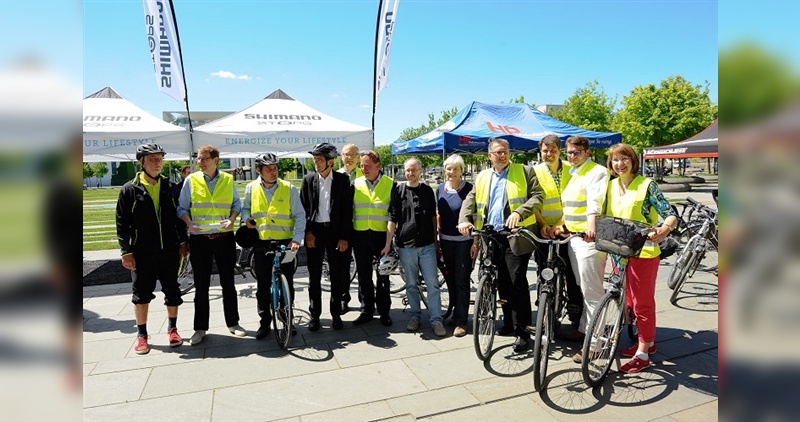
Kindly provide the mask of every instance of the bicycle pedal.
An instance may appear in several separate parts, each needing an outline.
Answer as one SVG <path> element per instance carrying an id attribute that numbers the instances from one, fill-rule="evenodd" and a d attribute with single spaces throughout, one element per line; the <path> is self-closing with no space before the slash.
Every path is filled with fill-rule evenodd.
<path id="1" fill-rule="evenodd" d="M 526 331 L 531 334 L 535 334 L 536 330 L 536 326 L 533 326 L 529 325 L 525 327 L 525 329 Z"/>

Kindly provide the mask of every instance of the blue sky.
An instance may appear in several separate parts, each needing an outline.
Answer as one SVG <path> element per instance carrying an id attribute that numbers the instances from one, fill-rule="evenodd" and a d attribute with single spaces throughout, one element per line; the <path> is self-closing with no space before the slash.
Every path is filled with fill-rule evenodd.
<path id="1" fill-rule="evenodd" d="M 394 141 L 403 129 L 427 123 L 428 114 L 466 106 L 471 100 L 498 104 L 523 95 L 530 104 L 559 104 L 588 82 L 597 80 L 607 94 L 621 101 L 635 86 L 659 82 L 671 75 L 681 75 L 694 84 L 709 85 L 712 101 L 717 101 L 717 1 L 423 1 L 401 0 L 394 33 L 388 86 L 380 95 L 375 120 L 377 146 Z M 378 1 L 232 1 L 174 0 L 181 40 L 191 111 L 237 111 L 254 104 L 277 88 L 324 113 L 364 126 L 371 126 L 373 58 Z M 158 116 L 165 110 L 181 110 L 183 105 L 157 90 L 145 34 L 142 1 L 83 1 L 83 85 L 84 96 L 109 85 L 140 107 Z M 243 78 L 230 79 L 212 75 L 223 70 Z"/>

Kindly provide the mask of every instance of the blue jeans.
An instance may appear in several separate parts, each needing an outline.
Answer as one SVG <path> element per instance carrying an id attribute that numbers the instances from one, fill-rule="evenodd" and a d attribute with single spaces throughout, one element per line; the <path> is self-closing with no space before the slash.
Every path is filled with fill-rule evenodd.
<path id="1" fill-rule="evenodd" d="M 410 314 L 412 318 L 421 318 L 420 294 L 417 282 L 421 271 L 427 289 L 428 307 L 431 325 L 442 322 L 440 293 L 438 282 L 436 255 L 434 244 L 421 247 L 397 248 L 399 256 L 405 275 L 406 293 L 410 308 Z"/>

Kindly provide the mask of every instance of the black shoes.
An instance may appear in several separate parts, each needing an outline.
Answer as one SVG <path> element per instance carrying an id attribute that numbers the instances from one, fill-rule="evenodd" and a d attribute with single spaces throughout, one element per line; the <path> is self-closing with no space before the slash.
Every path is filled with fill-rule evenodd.
<path id="1" fill-rule="evenodd" d="M 341 319 L 334 319 L 332 322 L 332 328 L 335 330 L 339 330 L 343 328 L 343 323 Z"/>
<path id="2" fill-rule="evenodd" d="M 271 328 L 269 325 L 261 325 L 258 330 L 256 334 L 256 339 L 263 339 L 265 338 L 270 334 Z"/>
<path id="3" fill-rule="evenodd" d="M 511 325 L 503 325 L 503 326 L 498 332 L 497 330 L 497 335 L 502 336 L 510 336 L 515 333 L 515 328 Z"/>
<path id="4" fill-rule="evenodd" d="M 381 316 L 380 317 L 380 322 L 385 326 L 391 326 L 393 322 L 389 315 L 383 315 Z"/>
<path id="5" fill-rule="evenodd" d="M 308 326 L 309 330 L 310 331 L 314 332 L 319 330 L 320 328 L 320 321 L 318 318 L 315 318 L 311 319 Z"/>
<path id="6" fill-rule="evenodd" d="M 353 325 L 358 326 L 372 321 L 374 318 L 373 316 L 365 313 L 361 313 L 356 320 L 353 321 Z"/>
<path id="7" fill-rule="evenodd" d="M 515 353 L 521 353 L 525 352 L 531 348 L 530 341 L 530 339 L 522 337 L 517 337 L 517 338 L 513 344 Z"/>
<path id="8" fill-rule="evenodd" d="M 349 312 L 350 310 L 349 304 L 346 302 L 342 302 L 341 311 L 340 310 L 340 315 L 343 315 Z"/>

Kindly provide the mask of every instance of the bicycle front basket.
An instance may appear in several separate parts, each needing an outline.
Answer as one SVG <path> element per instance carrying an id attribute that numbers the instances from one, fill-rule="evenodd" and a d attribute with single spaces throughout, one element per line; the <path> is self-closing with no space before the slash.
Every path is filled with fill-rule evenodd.
<path id="1" fill-rule="evenodd" d="M 640 222 L 614 217 L 598 217 L 596 224 L 596 241 L 595 245 L 597 250 L 625 257 L 633 257 L 638 256 L 646 241 L 649 228 L 646 224 Z"/>

